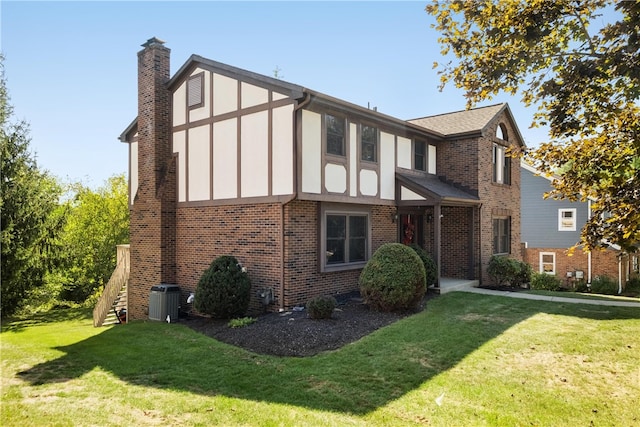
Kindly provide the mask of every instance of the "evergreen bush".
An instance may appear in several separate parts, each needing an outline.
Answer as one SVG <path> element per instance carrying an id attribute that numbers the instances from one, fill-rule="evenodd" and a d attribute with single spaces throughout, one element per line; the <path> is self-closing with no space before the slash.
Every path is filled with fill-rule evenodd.
<path id="1" fill-rule="evenodd" d="M 430 286 L 436 283 L 437 277 L 437 266 L 435 262 L 427 252 L 423 248 L 416 244 L 411 244 L 410 246 L 416 253 L 420 258 L 425 268 L 426 280 L 426 285 Z"/>
<path id="2" fill-rule="evenodd" d="M 606 295 L 617 295 L 619 288 L 617 281 L 614 280 L 607 276 L 596 276 L 591 283 L 591 292 L 594 293 Z"/>
<path id="3" fill-rule="evenodd" d="M 310 319 L 330 319 L 334 310 L 337 305 L 337 302 L 335 298 L 331 296 L 319 296 L 311 299 L 307 302 L 306 306 Z"/>
<path id="4" fill-rule="evenodd" d="M 416 308 L 422 300 L 426 291 L 426 275 L 423 262 L 413 249 L 400 243 L 389 243 L 381 246 L 367 263 L 359 277 L 360 293 L 364 300 L 372 309 L 382 311 L 390 311 L 410 309 Z"/>
<path id="5" fill-rule="evenodd" d="M 557 291 L 561 289 L 562 283 L 561 279 L 554 275 L 545 273 L 534 273 L 531 280 L 531 289 L 536 290 L 540 290 Z"/>
<path id="6" fill-rule="evenodd" d="M 234 256 L 221 256 L 212 262 L 202 275 L 197 285 L 194 302 L 194 308 L 198 311 L 219 319 L 227 319 L 244 316 L 249 306 L 251 284 L 247 273 L 242 271 L 242 268 Z"/>

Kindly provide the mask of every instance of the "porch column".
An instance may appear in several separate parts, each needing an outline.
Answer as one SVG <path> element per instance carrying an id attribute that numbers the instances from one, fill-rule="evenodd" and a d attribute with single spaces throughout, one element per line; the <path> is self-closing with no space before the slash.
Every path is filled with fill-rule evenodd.
<path id="1" fill-rule="evenodd" d="M 434 204 L 434 244 L 435 260 L 437 267 L 436 287 L 440 288 L 441 266 L 441 204 Z"/>

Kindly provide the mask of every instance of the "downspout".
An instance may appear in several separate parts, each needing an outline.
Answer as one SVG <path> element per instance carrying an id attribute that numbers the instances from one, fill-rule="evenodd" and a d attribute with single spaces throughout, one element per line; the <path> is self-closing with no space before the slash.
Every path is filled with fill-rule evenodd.
<path id="1" fill-rule="evenodd" d="M 588 278 L 587 283 L 590 285 L 592 281 L 592 253 L 590 250 L 588 253 Z M 588 220 L 591 219 L 591 210 L 592 212 L 591 205 L 591 201 L 592 200 L 588 199 Z"/>
<path id="2" fill-rule="evenodd" d="M 298 129 L 297 112 L 311 102 L 311 94 L 306 91 L 304 100 L 295 107 L 293 111 L 292 124 L 293 122 L 293 154 L 293 191 L 292 195 L 282 202 L 281 206 L 280 219 L 281 234 L 280 235 L 281 240 L 280 245 L 280 257 L 281 261 L 280 266 L 280 288 L 279 293 L 280 295 L 279 308 L 280 312 L 285 310 L 284 300 L 285 284 L 285 206 L 289 203 L 297 198 L 298 178 L 297 168 L 298 162 L 297 150 L 298 140 Z"/>
<path id="3" fill-rule="evenodd" d="M 619 287 L 618 290 L 618 294 L 619 296 L 622 292 L 622 256 L 620 255 L 617 256 L 618 260 L 618 283 Z"/>

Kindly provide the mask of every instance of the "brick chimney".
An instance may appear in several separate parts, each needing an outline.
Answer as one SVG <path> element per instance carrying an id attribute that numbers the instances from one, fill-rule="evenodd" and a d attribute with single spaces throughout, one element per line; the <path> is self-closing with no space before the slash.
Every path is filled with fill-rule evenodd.
<path id="1" fill-rule="evenodd" d="M 167 87 L 170 76 L 170 50 L 164 46 L 164 42 L 154 37 L 147 41 L 138 55 L 138 189 L 132 206 L 130 222 L 131 268 L 129 287 L 129 316 L 133 319 L 147 318 L 150 288 L 154 285 L 165 283 L 175 283 L 175 214 L 176 210 L 175 167 L 171 147 L 171 94 Z"/>

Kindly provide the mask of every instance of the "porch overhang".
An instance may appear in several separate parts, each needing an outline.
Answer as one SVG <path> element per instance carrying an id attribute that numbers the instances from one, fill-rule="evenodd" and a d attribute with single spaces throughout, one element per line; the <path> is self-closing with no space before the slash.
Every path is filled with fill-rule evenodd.
<path id="1" fill-rule="evenodd" d="M 482 203 L 478 197 L 462 189 L 442 181 L 435 175 L 427 174 L 418 176 L 404 173 L 396 172 L 396 205 L 401 206 L 480 206 Z"/>

